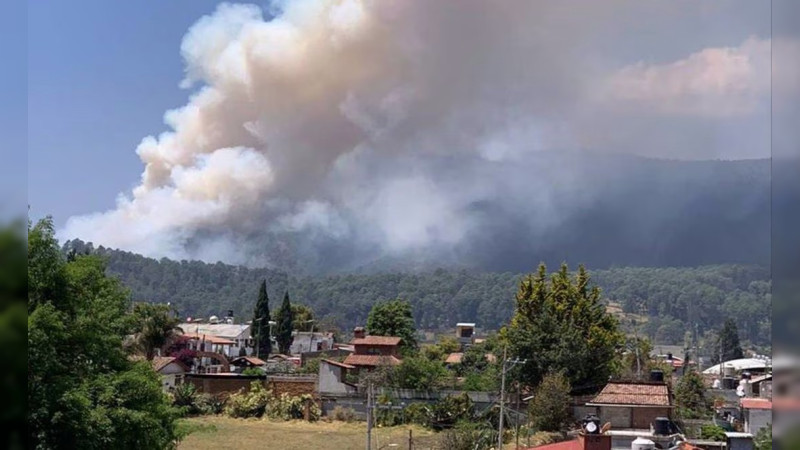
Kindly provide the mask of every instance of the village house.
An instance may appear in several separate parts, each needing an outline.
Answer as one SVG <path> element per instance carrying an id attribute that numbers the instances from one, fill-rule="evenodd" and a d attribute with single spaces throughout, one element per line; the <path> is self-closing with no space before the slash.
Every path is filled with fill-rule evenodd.
<path id="1" fill-rule="evenodd" d="M 772 421 L 772 400 L 763 398 L 741 398 L 740 403 L 744 425 L 744 432 L 756 435 L 758 431 L 771 425 Z"/>
<path id="2" fill-rule="evenodd" d="M 355 384 L 348 382 L 348 373 L 356 370 L 355 366 L 327 359 L 321 359 L 319 367 L 317 392 L 321 395 L 342 395 L 351 394 L 357 392 L 357 387 Z"/>
<path id="3" fill-rule="evenodd" d="M 456 337 L 461 347 L 461 351 L 463 351 L 467 348 L 475 343 L 475 323 L 462 323 L 456 323 Z"/>
<path id="4" fill-rule="evenodd" d="M 184 375 L 189 372 L 189 368 L 185 364 L 175 357 L 171 357 L 155 356 L 151 362 L 153 369 L 162 377 L 162 387 L 165 392 L 168 392 L 175 388 L 177 385 L 182 383 Z"/>
<path id="5" fill-rule="evenodd" d="M 657 418 L 670 417 L 673 407 L 668 386 L 662 381 L 655 380 L 648 382 L 636 382 L 614 381 L 608 383 L 586 406 L 595 407 L 602 422 L 610 422 L 612 427 L 616 430 L 623 429 L 649 429 L 651 425 Z"/>
<path id="6" fill-rule="evenodd" d="M 354 339 L 349 343 L 354 347 L 354 352 L 346 357 L 344 363 L 357 369 L 373 370 L 377 367 L 387 365 L 398 365 L 402 361 L 399 357 L 399 347 L 401 342 L 401 338 L 388 336 L 366 336 L 363 328 L 359 327 L 354 330 Z"/>
<path id="7" fill-rule="evenodd" d="M 254 355 L 254 342 L 250 334 L 250 324 L 239 324 L 223 322 L 213 323 L 208 323 L 186 322 L 179 325 L 185 335 L 200 338 L 205 337 L 208 342 L 210 337 L 221 339 L 230 342 L 225 345 L 224 354 L 231 359 L 239 356 L 243 348 L 247 356 Z"/>
<path id="8" fill-rule="evenodd" d="M 292 333 L 293 339 L 289 353 L 293 355 L 299 355 L 308 352 L 316 352 L 330 350 L 333 348 L 334 340 L 333 333 L 327 332 L 317 332 L 293 331 Z"/>

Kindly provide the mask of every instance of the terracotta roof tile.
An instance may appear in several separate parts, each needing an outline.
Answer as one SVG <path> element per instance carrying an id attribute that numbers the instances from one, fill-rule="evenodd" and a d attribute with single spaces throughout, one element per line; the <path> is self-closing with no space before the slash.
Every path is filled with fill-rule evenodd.
<path id="1" fill-rule="evenodd" d="M 463 353 L 459 352 L 457 352 L 449 354 L 445 361 L 446 364 L 457 364 L 461 363 L 463 357 Z"/>
<path id="2" fill-rule="evenodd" d="M 257 357 L 251 356 L 242 356 L 244 357 L 239 357 L 235 358 L 232 362 L 234 365 L 239 361 L 245 361 L 252 365 L 257 366 L 261 366 L 266 365 L 266 362 L 261 359 Z"/>
<path id="3" fill-rule="evenodd" d="M 401 337 L 383 336 L 365 336 L 367 337 L 354 339 L 349 343 L 352 345 L 364 345 L 387 346 L 394 346 L 398 345 L 401 341 Z"/>
<path id="4" fill-rule="evenodd" d="M 742 407 L 746 409 L 757 409 L 761 410 L 772 409 L 772 403 L 769 399 L 759 398 L 742 398 L 740 402 Z"/>
<path id="5" fill-rule="evenodd" d="M 375 355 L 363 355 L 351 354 L 344 360 L 344 364 L 354 366 L 364 366 L 375 367 L 385 365 L 397 365 L 401 363 L 399 359 L 393 356 Z"/>
<path id="6" fill-rule="evenodd" d="M 347 369 L 353 369 L 356 367 L 351 365 L 340 362 L 334 360 L 322 359 L 322 361 L 329 364 Z"/>
<path id="7" fill-rule="evenodd" d="M 169 357 L 155 356 L 151 362 L 153 369 L 157 372 L 163 369 L 173 362 L 181 366 L 185 370 L 189 370 L 181 361 L 174 357 Z"/>
<path id="8" fill-rule="evenodd" d="M 663 384 L 633 383 L 612 382 L 607 384 L 603 389 L 589 404 L 627 405 L 640 406 L 671 406 L 669 394 L 667 386 Z"/>

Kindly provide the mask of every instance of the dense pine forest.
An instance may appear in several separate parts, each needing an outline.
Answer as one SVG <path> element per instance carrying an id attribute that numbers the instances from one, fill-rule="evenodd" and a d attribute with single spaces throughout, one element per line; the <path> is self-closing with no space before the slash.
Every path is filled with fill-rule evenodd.
<path id="1" fill-rule="evenodd" d="M 344 330 L 363 324 L 372 305 L 380 299 L 404 298 L 412 303 L 417 326 L 426 329 L 447 329 L 459 321 L 475 321 L 483 329 L 496 329 L 507 322 L 512 313 L 513 299 L 521 273 L 499 273 L 442 269 L 413 273 L 389 273 L 324 276 L 294 276 L 268 269 L 256 269 L 219 263 L 211 264 L 195 261 L 154 260 L 133 253 L 97 247 L 78 241 L 69 241 L 64 246 L 65 252 L 96 253 L 107 258 L 109 272 L 117 276 L 130 289 L 133 301 L 172 302 L 182 316 L 203 317 L 232 310 L 236 316 L 249 319 L 255 304 L 260 280 L 265 279 L 274 306 L 288 289 L 293 302 L 310 306 L 321 323 Z M 768 345 L 770 338 L 770 281 L 768 268 L 749 265 L 712 265 L 692 268 L 655 268 L 623 267 L 589 271 L 593 280 L 602 290 L 604 299 L 620 311 L 624 328 L 631 330 L 633 318 L 638 318 L 638 329 L 659 344 L 682 344 L 690 331 L 697 330 L 701 336 L 719 328 L 726 318 L 734 318 L 744 341 L 760 346 Z"/>

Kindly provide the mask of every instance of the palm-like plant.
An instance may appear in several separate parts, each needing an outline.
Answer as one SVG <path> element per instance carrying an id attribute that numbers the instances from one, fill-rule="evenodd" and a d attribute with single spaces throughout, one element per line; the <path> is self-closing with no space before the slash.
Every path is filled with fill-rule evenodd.
<path id="1" fill-rule="evenodd" d="M 150 360 L 156 355 L 156 351 L 164 349 L 184 331 L 178 327 L 180 320 L 175 314 L 171 305 L 139 303 L 134 306 L 133 316 L 134 320 L 133 344 L 136 350 Z"/>

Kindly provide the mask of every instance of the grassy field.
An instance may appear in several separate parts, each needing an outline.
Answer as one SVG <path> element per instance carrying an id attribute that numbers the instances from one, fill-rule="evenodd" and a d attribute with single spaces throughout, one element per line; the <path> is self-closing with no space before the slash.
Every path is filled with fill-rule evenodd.
<path id="1" fill-rule="evenodd" d="M 301 421 L 279 422 L 266 419 L 236 419 L 220 416 L 205 416 L 183 420 L 181 426 L 191 432 L 179 445 L 179 450 L 202 449 L 217 450 L 222 448 L 239 449 L 272 449 L 291 450 L 324 449 L 363 449 L 365 445 L 365 423 L 323 422 L 309 423 Z M 432 432 L 416 426 L 400 426 L 388 428 L 377 428 L 373 430 L 373 448 L 408 449 L 408 429 L 412 430 L 415 449 L 430 449 L 435 439 Z"/>

